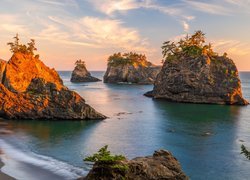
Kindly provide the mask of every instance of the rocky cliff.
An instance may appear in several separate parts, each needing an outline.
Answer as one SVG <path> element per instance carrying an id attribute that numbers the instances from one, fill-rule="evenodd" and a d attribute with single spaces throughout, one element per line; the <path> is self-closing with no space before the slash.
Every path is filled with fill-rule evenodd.
<path id="1" fill-rule="evenodd" d="M 93 109 L 93 108 L 86 104 L 84 99 L 74 92 L 65 87 L 61 79 L 56 71 L 46 66 L 43 62 L 29 54 L 18 53 L 14 53 L 11 58 L 5 66 L 2 81 L 0 85 L 0 116 L 10 119 L 52 119 L 65 120 L 63 119 L 71 120 L 94 119 L 103 119 L 106 117 Z"/>
<path id="2" fill-rule="evenodd" d="M 154 65 L 146 60 L 145 56 L 129 53 L 131 54 L 126 54 L 122 55 L 118 53 L 113 55 L 114 56 L 110 56 L 107 69 L 104 76 L 104 82 L 107 83 L 126 83 L 147 84 L 153 84 L 155 80 L 158 73 L 160 72 L 161 66 L 158 66 Z"/>
<path id="3" fill-rule="evenodd" d="M 89 180 L 118 180 L 122 179 L 131 180 L 157 180 L 161 179 L 176 180 L 185 180 L 189 179 L 184 173 L 181 169 L 180 165 L 176 158 L 169 152 L 164 150 L 159 150 L 154 153 L 153 156 L 141 157 L 136 158 L 131 160 L 127 160 L 117 163 L 111 165 L 105 164 L 101 164 L 95 163 L 92 169 L 86 177 L 80 179 Z"/>
<path id="4" fill-rule="evenodd" d="M 94 82 L 101 81 L 101 80 L 95 77 L 91 76 L 90 72 L 87 70 L 85 64 L 81 63 L 77 63 L 75 68 L 74 69 L 72 73 L 71 80 L 71 82 Z"/>
<path id="5" fill-rule="evenodd" d="M 156 82 L 155 80 L 153 91 L 147 93 L 144 95 L 153 97 L 157 99 L 161 98 L 162 99 L 179 102 L 222 104 L 229 104 L 244 105 L 249 103 L 242 96 L 241 84 L 236 66 L 233 61 L 226 56 L 226 52 L 222 57 L 212 51 L 208 45 L 202 46 L 195 44 L 188 45 L 193 39 L 190 38 L 185 41 L 180 41 L 182 47 L 174 47 L 178 49 L 172 54 L 169 53 L 165 61 L 161 71 L 157 77 Z"/>

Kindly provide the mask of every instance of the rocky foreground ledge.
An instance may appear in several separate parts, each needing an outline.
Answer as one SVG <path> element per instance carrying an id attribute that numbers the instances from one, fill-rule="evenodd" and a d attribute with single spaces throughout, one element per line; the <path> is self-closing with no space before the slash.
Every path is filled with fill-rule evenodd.
<path id="1" fill-rule="evenodd" d="M 81 96 L 65 87 L 61 79 L 56 71 L 46 66 L 42 61 L 30 54 L 16 52 L 8 62 L 0 61 L 0 116 L 9 119 L 34 119 L 73 120 L 96 119 L 104 119 L 106 117 L 85 103 L 85 100 Z"/>
<path id="2" fill-rule="evenodd" d="M 181 170 L 181 167 L 178 161 L 169 151 L 164 150 L 160 150 L 154 152 L 153 156 L 139 157 L 135 158 L 131 160 L 125 160 L 111 164 L 103 163 L 95 163 L 93 167 L 90 171 L 87 176 L 79 179 L 80 180 L 120 180 L 124 179 L 129 180 L 157 180 L 161 179 L 176 180 L 189 180 L 188 176 Z"/>
<path id="3" fill-rule="evenodd" d="M 238 71 L 233 61 L 229 58 L 225 52 L 223 56 L 220 56 L 211 49 L 211 45 L 204 45 L 205 39 L 204 35 L 201 31 L 197 31 L 193 36 L 187 36 L 185 40 L 181 40 L 176 44 L 166 41 L 163 47 L 163 52 L 165 60 L 164 64 L 154 84 L 154 87 L 152 91 L 146 93 L 145 95 L 157 99 L 165 99 L 171 101 L 180 102 L 199 103 L 218 104 L 241 105 L 247 105 L 248 103 L 243 97 L 241 87 L 241 83 L 239 78 Z"/>
<path id="4" fill-rule="evenodd" d="M 161 66 L 157 66 L 146 60 L 146 56 L 141 54 L 131 53 L 126 53 L 122 54 L 120 53 L 116 53 L 109 57 L 108 62 L 108 66 L 104 76 L 104 83 L 122 83 L 143 84 L 153 84 L 157 76 L 161 69 Z"/>

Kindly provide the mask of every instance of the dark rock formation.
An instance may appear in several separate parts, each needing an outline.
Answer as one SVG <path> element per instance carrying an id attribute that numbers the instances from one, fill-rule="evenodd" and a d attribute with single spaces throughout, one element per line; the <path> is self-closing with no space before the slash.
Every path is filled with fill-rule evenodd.
<path id="1" fill-rule="evenodd" d="M 101 81 L 101 80 L 92 76 L 91 75 L 86 68 L 85 64 L 83 63 L 78 63 L 75 68 L 72 73 L 71 80 L 71 82 L 94 82 Z"/>
<path id="2" fill-rule="evenodd" d="M 120 53 L 116 54 L 112 55 L 114 56 L 110 56 L 108 66 L 106 72 L 104 76 L 104 83 L 126 83 L 147 84 L 153 84 L 155 80 L 157 75 L 160 71 L 161 70 L 161 66 L 157 66 L 147 61 L 145 56 L 143 55 L 139 55 L 135 53 L 129 53 L 122 55 Z"/>
<path id="3" fill-rule="evenodd" d="M 86 101 L 76 93 L 64 86 L 62 80 L 54 69 L 51 69 L 46 66 L 38 59 L 29 54 L 15 53 L 8 62 L 4 70 L 2 82 L 0 85 L 0 116 L 9 119 L 45 119 L 72 120 L 95 119 L 104 119 L 105 116 L 97 112 L 91 107 L 84 102 Z"/>
<path id="4" fill-rule="evenodd" d="M 123 179 L 130 180 L 157 180 L 162 179 L 162 180 L 166 179 L 171 180 L 185 180 L 189 179 L 184 173 L 181 169 L 180 165 L 176 158 L 169 152 L 164 150 L 159 150 L 154 153 L 153 156 L 140 157 L 130 160 L 121 161 L 111 165 L 109 164 L 101 164 L 95 163 L 92 169 L 86 177 L 79 179 L 90 180 L 119 180 Z"/>
<path id="5" fill-rule="evenodd" d="M 241 84 L 239 78 L 237 69 L 235 65 L 232 60 L 228 58 L 223 56 L 219 56 L 211 58 L 205 55 L 194 58 L 185 56 L 178 57 L 178 59 L 170 61 L 166 60 L 155 82 L 153 91 L 147 93 L 144 95 L 153 97 L 157 99 L 160 98 L 178 102 L 204 103 L 221 104 L 233 104 L 244 105 L 249 103 L 242 97 Z"/>

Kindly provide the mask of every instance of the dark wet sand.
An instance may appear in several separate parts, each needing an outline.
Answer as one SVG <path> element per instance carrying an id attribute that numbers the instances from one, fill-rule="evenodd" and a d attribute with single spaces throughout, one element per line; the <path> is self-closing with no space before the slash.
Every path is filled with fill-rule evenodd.
<path id="1" fill-rule="evenodd" d="M 15 179 L 5 174 L 1 171 L 0 172 L 0 179 L 3 180 L 13 180 Z M 1 169 L 4 165 L 4 164 L 0 159 L 0 167 Z"/>

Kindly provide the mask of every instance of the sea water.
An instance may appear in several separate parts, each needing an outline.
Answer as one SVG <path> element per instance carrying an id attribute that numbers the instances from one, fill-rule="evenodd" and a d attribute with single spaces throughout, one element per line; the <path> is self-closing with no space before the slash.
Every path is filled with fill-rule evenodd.
<path id="1" fill-rule="evenodd" d="M 112 153 L 124 155 L 129 158 L 150 155 L 157 149 L 167 149 L 178 159 L 184 172 L 192 179 L 249 179 L 250 173 L 250 162 L 240 152 L 240 147 L 243 143 L 246 147 L 250 147 L 250 106 L 238 106 L 216 105 L 193 104 L 175 103 L 162 100 L 155 100 L 142 96 L 146 92 L 153 89 L 153 85 L 148 85 L 104 84 L 103 82 L 81 83 L 70 83 L 71 72 L 59 72 L 66 86 L 70 89 L 76 91 L 93 107 L 110 118 L 100 121 L 8 121 L 8 128 L 13 134 L 0 136 L 0 148 L 6 153 L 1 156 L 5 164 L 2 170 L 8 174 L 21 179 L 42 179 L 46 177 L 35 175 L 38 173 L 48 175 L 47 179 L 74 179 L 87 173 L 91 166 L 83 162 L 83 158 L 94 153 L 104 145 L 108 145 Z M 250 102 L 250 73 L 243 71 L 240 75 L 244 97 Z M 104 72 L 92 72 L 92 75 L 102 79 Z"/>

